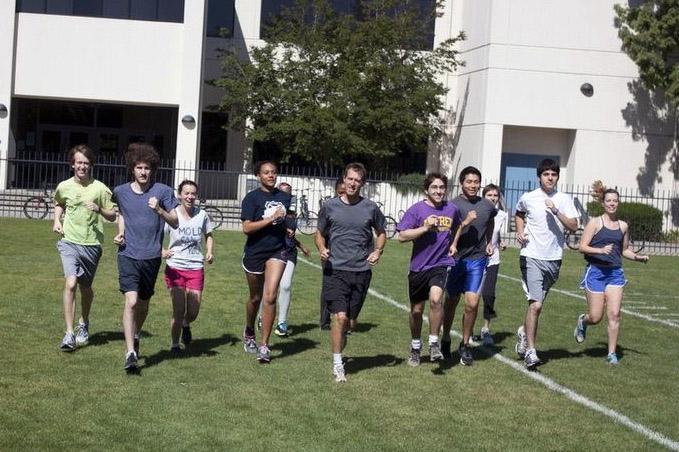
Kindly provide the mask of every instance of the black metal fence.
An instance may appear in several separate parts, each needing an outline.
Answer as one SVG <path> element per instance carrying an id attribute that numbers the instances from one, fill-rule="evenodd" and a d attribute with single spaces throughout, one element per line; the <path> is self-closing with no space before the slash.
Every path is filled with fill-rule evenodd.
<path id="1" fill-rule="evenodd" d="M 71 167 L 60 155 L 59 160 L 46 158 L 40 155 L 25 155 L 0 161 L 0 170 L 6 171 L 8 188 L 0 192 L 0 217 L 21 217 L 50 218 L 52 214 L 51 190 L 61 181 L 71 176 Z M 162 161 L 155 179 L 175 188 L 184 178 L 196 181 L 200 188 L 199 194 L 204 206 L 208 206 L 222 229 L 240 229 L 240 201 L 248 191 L 260 186 L 253 174 L 224 170 L 222 165 L 201 164 L 197 169 L 174 161 Z M 652 236 L 637 238 L 644 243 L 644 251 L 657 254 L 679 254 L 679 193 L 657 192 L 652 197 L 644 196 L 634 189 L 621 189 L 621 202 L 632 202 L 641 203 L 656 208 L 662 217 L 660 231 Z M 422 188 L 393 181 L 368 178 L 363 190 L 363 195 L 379 203 L 389 222 L 396 224 L 405 210 L 414 203 L 422 199 Z M 337 178 L 295 173 L 289 168 L 282 168 L 283 172 L 279 175 L 278 182 L 287 182 L 292 185 L 298 213 L 304 212 L 314 219 L 324 199 L 334 196 L 334 189 Z M 93 170 L 94 177 L 111 187 L 130 181 L 128 169 L 121 160 L 98 161 Z M 571 195 L 586 222 L 588 204 L 592 201 L 589 186 L 573 186 L 562 184 L 560 190 Z M 504 209 L 512 212 L 521 194 L 535 188 L 535 185 L 522 184 L 517 186 L 502 187 Z M 513 216 L 506 230 L 507 241 L 513 242 Z M 448 192 L 451 198 L 459 194 L 459 185 L 451 185 Z"/>

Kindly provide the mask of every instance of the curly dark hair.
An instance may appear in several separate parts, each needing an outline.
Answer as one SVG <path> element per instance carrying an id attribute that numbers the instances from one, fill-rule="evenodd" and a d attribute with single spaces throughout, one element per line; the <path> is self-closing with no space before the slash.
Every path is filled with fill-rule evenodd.
<path id="1" fill-rule="evenodd" d="M 131 143 L 128 147 L 125 157 L 130 175 L 133 175 L 134 167 L 140 163 L 145 163 L 149 165 L 151 169 L 152 175 L 154 175 L 160 163 L 160 157 L 158 153 L 152 145 L 145 143 Z"/>

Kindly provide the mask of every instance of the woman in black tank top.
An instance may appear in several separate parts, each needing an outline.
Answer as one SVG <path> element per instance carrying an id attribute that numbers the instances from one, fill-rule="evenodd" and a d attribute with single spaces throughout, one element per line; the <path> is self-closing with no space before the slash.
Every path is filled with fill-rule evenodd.
<path id="1" fill-rule="evenodd" d="M 585 341 L 587 326 L 597 324 L 601 321 L 605 307 L 608 320 L 608 349 L 607 362 L 614 365 L 619 363 L 619 358 L 616 352 L 619 331 L 621 306 L 624 286 L 626 282 L 622 268 L 622 257 L 635 261 L 647 262 L 649 257 L 645 255 L 638 255 L 629 248 L 629 228 L 626 222 L 618 219 L 617 210 L 619 203 L 619 193 L 614 189 L 606 189 L 600 181 L 593 183 L 593 197 L 601 202 L 604 212 L 601 216 L 591 219 L 584 229 L 579 249 L 585 256 L 587 263 L 581 286 L 585 290 L 588 307 L 588 313 L 579 315 L 574 332 L 575 339 L 579 344 Z"/>

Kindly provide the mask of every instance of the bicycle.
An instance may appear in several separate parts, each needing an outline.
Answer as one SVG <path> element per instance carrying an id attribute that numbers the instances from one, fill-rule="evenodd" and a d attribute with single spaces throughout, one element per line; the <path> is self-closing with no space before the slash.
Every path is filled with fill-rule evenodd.
<path id="1" fill-rule="evenodd" d="M 393 217 L 389 215 L 385 215 L 385 230 L 387 238 L 392 239 L 396 234 L 397 230 L 396 230 L 398 223 Z M 375 202 L 382 211 L 384 205 L 382 202 Z"/>
<path id="2" fill-rule="evenodd" d="M 567 230 L 564 234 L 565 238 L 566 244 L 570 249 L 575 250 L 579 250 L 580 243 L 584 229 L 581 225 L 577 230 L 572 232 Z M 638 253 L 642 251 L 645 247 L 645 239 L 634 240 L 630 233 L 628 246 L 634 253 Z"/>
<path id="3" fill-rule="evenodd" d="M 317 213 L 309 210 L 307 197 L 306 194 L 302 193 L 298 200 L 299 207 L 299 213 L 296 218 L 297 222 L 297 230 L 304 235 L 311 235 L 315 233 L 317 229 L 318 217 Z"/>
<path id="4" fill-rule="evenodd" d="M 25 216 L 30 219 L 34 219 L 38 220 L 43 219 L 47 216 L 50 210 L 50 205 L 53 205 L 52 187 L 47 184 L 43 184 L 43 194 L 41 195 L 30 197 L 23 205 L 23 211 Z"/>
<path id="5" fill-rule="evenodd" d="M 209 217 L 213 227 L 213 229 L 218 229 L 222 224 L 224 220 L 224 215 L 222 211 L 218 207 L 206 204 L 206 200 L 204 199 L 199 200 L 199 204 Z"/>

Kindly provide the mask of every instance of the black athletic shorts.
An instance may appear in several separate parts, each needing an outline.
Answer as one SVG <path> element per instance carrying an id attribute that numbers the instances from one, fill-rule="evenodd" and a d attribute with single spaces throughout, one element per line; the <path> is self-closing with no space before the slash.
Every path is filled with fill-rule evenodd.
<path id="1" fill-rule="evenodd" d="M 148 300 L 154 295 L 154 289 L 161 262 L 161 257 L 150 259 L 140 260 L 134 259 L 118 254 L 117 261 L 118 265 L 120 290 L 122 293 L 131 292 L 137 292 L 140 300 Z"/>
<path id="2" fill-rule="evenodd" d="M 327 305 L 331 313 L 345 312 L 349 318 L 353 320 L 357 319 L 363 305 L 370 283 L 373 271 L 369 270 L 356 272 L 350 271 L 335 270 L 325 268 L 323 274 L 323 281 L 322 292 L 324 296 L 324 300 Z"/>
<path id="3" fill-rule="evenodd" d="M 272 259 L 282 261 L 283 263 L 287 263 L 288 257 L 288 249 L 283 248 L 271 253 L 259 254 L 252 256 L 246 255 L 244 254 L 242 258 L 242 267 L 247 273 L 258 274 L 263 274 L 265 269 L 266 260 Z"/>
<path id="4" fill-rule="evenodd" d="M 430 288 L 433 286 L 439 287 L 443 290 L 445 290 L 448 271 L 448 267 L 435 267 L 419 272 L 410 272 L 408 276 L 409 298 L 411 303 L 418 303 L 429 299 Z"/>

